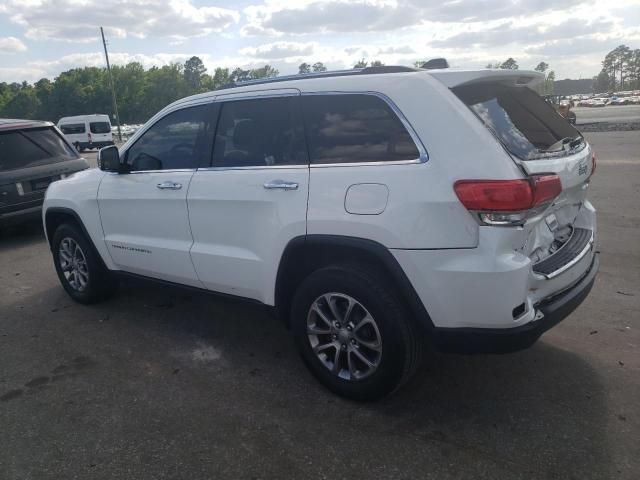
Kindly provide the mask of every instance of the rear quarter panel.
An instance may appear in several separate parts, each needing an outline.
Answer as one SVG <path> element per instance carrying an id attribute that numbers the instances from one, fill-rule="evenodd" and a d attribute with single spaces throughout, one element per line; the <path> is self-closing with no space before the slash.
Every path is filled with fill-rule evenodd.
<path id="1" fill-rule="evenodd" d="M 410 249 L 475 248 L 478 243 L 478 224 L 459 201 L 453 189 L 454 182 L 461 179 L 498 179 L 521 178 L 522 173 L 494 138 L 470 111 L 440 82 L 423 72 L 415 74 L 374 75 L 357 79 L 335 78 L 336 92 L 377 92 L 387 97 L 397 106 L 422 142 L 428 154 L 428 160 L 424 163 L 397 165 L 386 164 L 333 167 L 311 167 L 308 218 L 308 234 L 317 233 L 354 236 L 374 240 L 389 248 Z M 347 213 L 344 205 L 346 192 L 351 185 L 360 183 L 381 183 L 387 185 L 389 191 L 386 209 L 380 215 L 356 215 Z M 303 93 L 327 91 L 324 85 L 320 88 L 308 83 Z"/>

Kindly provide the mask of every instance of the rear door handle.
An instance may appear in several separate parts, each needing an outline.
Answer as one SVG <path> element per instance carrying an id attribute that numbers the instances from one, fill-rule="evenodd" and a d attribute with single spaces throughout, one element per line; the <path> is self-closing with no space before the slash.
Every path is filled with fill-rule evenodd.
<path id="1" fill-rule="evenodd" d="M 267 182 L 263 185 L 265 189 L 277 189 L 290 190 L 294 190 L 298 189 L 298 183 L 281 180 L 272 180 L 274 181 Z"/>
<path id="2" fill-rule="evenodd" d="M 157 184 L 157 188 L 160 189 L 178 190 L 182 188 L 182 184 L 171 181 L 167 181 Z"/>

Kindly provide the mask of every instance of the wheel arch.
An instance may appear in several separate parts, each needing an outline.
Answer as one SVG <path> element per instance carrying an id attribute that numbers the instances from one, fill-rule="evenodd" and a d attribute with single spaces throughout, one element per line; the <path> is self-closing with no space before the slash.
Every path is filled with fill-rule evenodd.
<path id="1" fill-rule="evenodd" d="M 358 262 L 365 264 L 391 280 L 412 314 L 424 330 L 429 331 L 434 327 L 426 309 L 399 263 L 387 248 L 379 243 L 368 239 L 346 236 L 313 234 L 294 238 L 287 245 L 281 258 L 276 279 L 275 298 L 275 313 L 289 327 L 289 315 L 292 299 L 299 284 L 305 277 L 322 267 L 333 264 Z"/>
<path id="2" fill-rule="evenodd" d="M 97 256 L 104 267 L 108 269 L 99 251 L 94 243 L 93 239 L 86 228 L 80 216 L 75 210 L 65 207 L 48 207 L 44 214 L 44 224 L 46 236 L 50 249 L 53 247 L 52 243 L 54 233 L 59 226 L 65 223 L 71 223 L 77 226 L 83 233 Z"/>

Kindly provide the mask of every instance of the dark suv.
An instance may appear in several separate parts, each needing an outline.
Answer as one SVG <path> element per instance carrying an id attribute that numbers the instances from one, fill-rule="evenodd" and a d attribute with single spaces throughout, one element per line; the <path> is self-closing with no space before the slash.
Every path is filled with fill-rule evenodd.
<path id="1" fill-rule="evenodd" d="M 89 165 L 85 159 L 80 157 L 75 150 L 52 123 L 28 120 L 0 119 L 0 226 L 16 221 L 39 217 L 45 192 L 50 183 L 65 177 L 75 172 L 87 169 Z"/>

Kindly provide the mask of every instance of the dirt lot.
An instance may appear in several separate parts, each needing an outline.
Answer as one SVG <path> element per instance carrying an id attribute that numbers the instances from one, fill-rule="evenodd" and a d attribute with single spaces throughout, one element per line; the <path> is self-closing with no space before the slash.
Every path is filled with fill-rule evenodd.
<path id="1" fill-rule="evenodd" d="M 0 479 L 322 478 L 371 478 L 640 479 L 640 158 L 640 135 L 636 132 L 588 134 L 600 157 L 590 196 L 599 211 L 601 270 L 592 294 L 581 307 L 528 351 L 504 356 L 430 355 L 416 380 L 393 397 L 375 404 L 356 404 L 334 397 L 313 380 L 300 362 L 285 328 L 259 308 L 175 289 L 141 284 L 124 284 L 116 298 L 100 306 L 85 307 L 72 303 L 59 285 L 39 226 L 20 228 L 0 233 Z"/>

